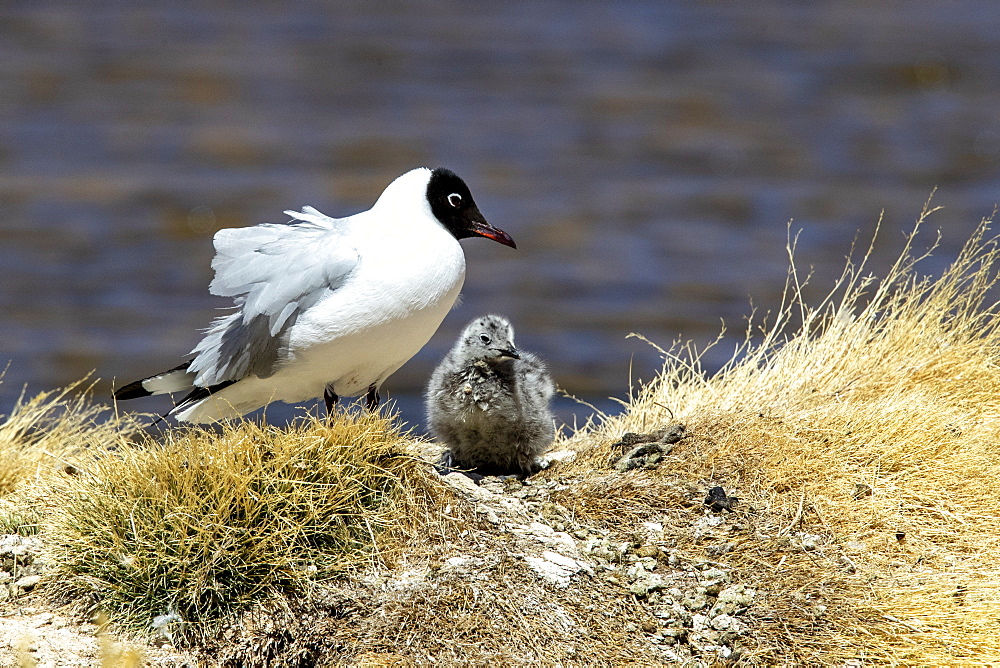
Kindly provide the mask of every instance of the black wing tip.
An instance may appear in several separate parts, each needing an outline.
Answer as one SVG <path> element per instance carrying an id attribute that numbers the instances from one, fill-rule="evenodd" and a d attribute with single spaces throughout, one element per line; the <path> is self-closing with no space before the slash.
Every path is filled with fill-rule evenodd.
<path id="1" fill-rule="evenodd" d="M 115 400 L 126 400 L 150 396 L 153 394 L 142 385 L 145 379 L 133 382 L 118 389 L 113 392 L 113 396 Z"/>
<path id="2" fill-rule="evenodd" d="M 154 394 L 146 389 L 144 385 L 145 381 L 177 371 L 186 370 L 192 362 L 189 360 L 167 371 L 128 384 L 114 391 L 113 396 L 115 400 L 126 400 L 144 397 L 151 396 Z"/>
<path id="3" fill-rule="evenodd" d="M 171 415 L 181 411 L 221 390 L 234 384 L 239 381 L 233 380 L 229 380 L 212 386 L 206 387 L 196 387 L 179 402 L 169 413 Z"/>

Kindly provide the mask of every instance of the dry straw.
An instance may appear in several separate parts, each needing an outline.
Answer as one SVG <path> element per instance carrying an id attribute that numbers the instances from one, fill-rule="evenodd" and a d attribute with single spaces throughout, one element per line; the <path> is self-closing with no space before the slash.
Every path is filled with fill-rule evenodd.
<path id="1" fill-rule="evenodd" d="M 121 443 L 134 425 L 129 419 L 108 420 L 109 408 L 93 405 L 87 396 L 89 389 L 83 380 L 62 389 L 44 392 L 29 398 L 22 395 L 8 416 L 0 416 L 0 456 L 3 464 L 0 468 L 0 497 L 6 497 L 27 483 L 39 479 L 43 472 L 76 459 L 81 452 L 95 448 L 103 450 Z"/>
<path id="2" fill-rule="evenodd" d="M 634 397 L 624 415 L 584 428 L 558 444 L 578 451 L 576 461 L 555 465 L 532 484 L 560 524 L 602 529 L 625 541 L 651 519 L 664 525 L 665 545 L 680 564 L 717 559 L 735 580 L 758 590 L 742 655 L 747 664 L 843 665 L 856 661 L 908 665 L 947 665 L 1000 662 L 1000 565 L 1000 507 L 993 489 L 1000 474 L 1000 321 L 992 296 L 1000 252 L 984 221 L 952 265 L 937 279 L 920 275 L 913 241 L 931 211 L 926 207 L 903 253 L 882 279 L 868 273 L 872 248 L 847 266 L 834 291 L 818 304 L 808 305 L 793 261 L 783 304 L 749 332 L 730 364 L 709 377 L 699 364 L 703 351 L 682 343 L 666 351 L 663 373 Z M 138 437 L 127 421 L 96 421 L 94 410 L 62 393 L 23 403 L 0 429 L 0 447 L 9 464 L 0 485 L 10 499 L 0 518 L 23 529 L 25 508 L 33 507 L 57 568 L 49 587 L 108 615 L 115 624 L 196 642 L 228 627 L 232 665 L 264 662 L 284 647 L 337 657 L 432 656 L 442 663 L 547 662 L 622 664 L 655 656 L 640 629 L 650 612 L 623 588 L 597 578 L 579 578 L 568 589 L 545 589 L 525 567 L 513 536 L 480 517 L 475 504 L 446 490 L 426 465 L 402 454 L 420 446 L 384 417 L 341 414 L 332 422 L 308 420 L 284 429 L 239 422 L 217 430 L 170 430 L 158 443 Z M 613 443 L 626 431 L 650 432 L 678 420 L 689 432 L 657 469 L 617 472 L 608 468 Z M 718 484 L 740 497 L 727 521 L 732 551 L 711 556 L 706 536 L 692 528 L 704 515 L 704 490 Z M 489 565 L 490 579 L 434 575 L 454 555 L 472 556 Z M 242 622 L 258 624 L 254 633 L 239 635 Z"/>
<path id="3" fill-rule="evenodd" d="M 852 660 L 928 665 L 1000 661 L 1000 563 L 1000 503 L 993 491 L 1000 476 L 1000 320 L 993 298 L 1000 252 L 985 220 L 944 274 L 935 279 L 918 274 L 913 242 L 932 210 L 927 205 L 897 262 L 881 280 L 866 272 L 871 247 L 858 264 L 849 263 L 835 290 L 817 306 L 806 305 L 793 260 L 784 303 L 765 326 L 749 329 L 745 344 L 726 367 L 710 378 L 701 371 L 698 352 L 682 345 L 666 351 L 663 374 L 633 400 L 626 414 L 575 440 L 584 455 L 565 472 L 584 473 L 607 459 L 607 442 L 624 431 L 646 431 L 678 418 L 693 436 L 680 444 L 653 477 L 634 476 L 618 482 L 618 497 L 632 496 L 652 515 L 677 506 L 678 481 L 738 491 L 744 528 L 724 561 L 767 595 L 755 628 L 756 647 L 746 658 L 830 664 Z M 704 559 L 704 546 L 677 527 L 679 546 Z M 623 511 L 613 503 L 591 504 L 575 508 L 605 516 Z M 574 491 L 575 499 L 608 492 L 596 485 Z M 816 549 L 801 550 L 805 535 Z"/>

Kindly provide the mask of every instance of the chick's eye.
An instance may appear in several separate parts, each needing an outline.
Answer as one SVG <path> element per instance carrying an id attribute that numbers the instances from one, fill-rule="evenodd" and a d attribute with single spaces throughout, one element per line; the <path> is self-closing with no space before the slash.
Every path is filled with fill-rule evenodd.
<path id="1" fill-rule="evenodd" d="M 487 335 L 484 334 L 480 336 L 480 340 L 485 344 L 490 344 L 491 342 L 491 338 Z"/>
<path id="2" fill-rule="evenodd" d="M 462 203 L 462 199 L 461 195 L 456 193 L 452 193 L 447 198 L 449 203 L 452 207 L 456 208 L 460 207 L 461 203 Z"/>

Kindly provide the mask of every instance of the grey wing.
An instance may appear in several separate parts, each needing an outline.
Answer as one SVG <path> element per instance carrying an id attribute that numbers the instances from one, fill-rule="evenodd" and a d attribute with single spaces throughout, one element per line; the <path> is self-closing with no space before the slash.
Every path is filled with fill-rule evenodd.
<path id="1" fill-rule="evenodd" d="M 205 337 L 192 352 L 196 356 L 188 370 L 196 374 L 195 384 L 204 387 L 253 375 L 265 377 L 273 372 L 280 346 L 280 335 L 297 316 L 331 291 L 337 289 L 355 268 L 359 260 L 358 250 L 345 241 L 345 231 L 340 221 L 325 216 L 311 207 L 305 207 L 301 213 L 286 211 L 295 221 L 288 224 L 263 224 L 251 227 L 219 230 L 214 239 L 216 255 L 212 263 L 216 275 L 210 286 L 211 294 L 233 297 L 239 311 L 214 320 Z"/>
<path id="2" fill-rule="evenodd" d="M 235 297 L 237 304 L 241 305 L 244 324 L 261 315 L 267 316 L 270 335 L 275 336 L 292 314 L 311 306 L 319 296 L 317 292 L 327 288 L 335 289 L 356 266 L 359 259 L 357 249 L 345 242 L 341 221 L 327 217 L 310 207 L 305 207 L 302 213 L 285 211 L 297 221 L 289 224 L 264 224 L 251 227 L 219 230 L 214 240 L 217 253 L 211 265 L 217 274 L 209 287 L 212 294 Z"/>
<path id="3" fill-rule="evenodd" d="M 538 454 L 548 447 L 555 437 L 554 417 L 551 407 L 551 400 L 555 392 L 555 384 L 544 363 L 532 354 L 522 352 L 521 368 L 523 373 L 522 382 L 520 387 L 525 421 L 525 433 L 536 450 L 533 454 Z"/>
<path id="4" fill-rule="evenodd" d="M 542 409 L 548 410 L 551 399 L 555 392 L 555 383 L 548 371 L 544 362 L 531 353 L 523 352 L 520 367 L 523 374 L 521 389 L 528 401 Z"/>

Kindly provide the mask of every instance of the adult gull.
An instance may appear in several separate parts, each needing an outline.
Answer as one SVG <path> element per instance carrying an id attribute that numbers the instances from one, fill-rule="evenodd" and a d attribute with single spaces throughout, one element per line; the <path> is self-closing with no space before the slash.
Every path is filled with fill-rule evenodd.
<path id="1" fill-rule="evenodd" d="M 189 360 L 172 369 L 126 385 L 113 394 L 119 400 L 166 393 L 189 392 L 168 414 L 186 422 L 207 423 L 240 416 L 274 401 L 294 403 L 323 396 L 329 412 L 340 396 L 366 395 L 368 409 L 377 408 L 381 384 L 426 344 L 455 302 L 465 279 L 465 257 L 458 240 L 480 235 L 515 249 L 511 236 L 486 222 L 464 181 L 449 169 L 417 168 L 393 180 L 369 210 L 344 218 L 331 218 L 311 207 L 286 212 L 291 222 L 220 230 L 215 236 L 214 279 L 208 288 L 212 294 L 234 298 L 235 311 L 213 321 Z"/>

